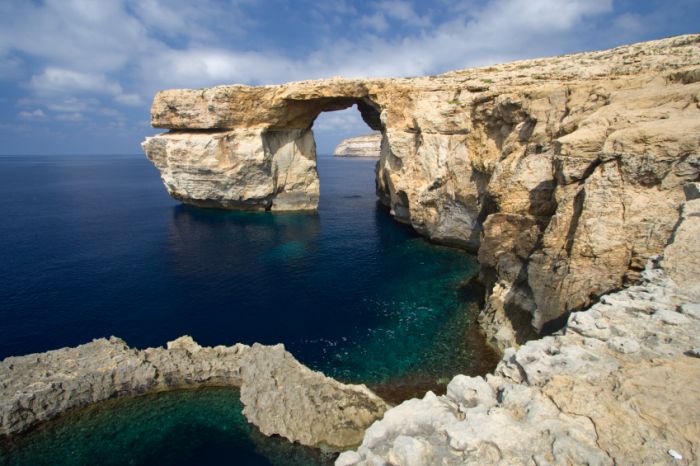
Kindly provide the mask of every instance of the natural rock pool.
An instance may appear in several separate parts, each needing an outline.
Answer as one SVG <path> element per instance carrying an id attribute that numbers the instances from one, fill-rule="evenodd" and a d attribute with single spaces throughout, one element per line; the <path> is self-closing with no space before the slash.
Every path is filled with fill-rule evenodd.
<path id="1" fill-rule="evenodd" d="M 163 190 L 156 171 L 142 156 L 41 156 L 33 157 L 0 157 L 0 235 L 5 243 L 0 252 L 0 358 L 80 344 L 97 337 L 117 335 L 136 347 L 158 346 L 186 333 L 203 345 L 282 342 L 302 363 L 344 381 L 365 383 L 392 402 L 440 389 L 456 373 L 483 374 L 492 368 L 497 358 L 485 345 L 474 321 L 478 294 L 465 284 L 479 270 L 474 258 L 458 250 L 431 245 L 408 228 L 395 222 L 374 195 L 374 160 L 318 158 L 322 195 L 318 214 L 245 213 L 198 209 L 177 204 Z M 64 417 L 17 439 L 0 443 L 0 464 L 172 464 L 176 463 L 297 464 L 331 461 L 317 452 L 263 436 L 245 422 L 235 391 L 220 388 L 167 393 L 105 403 Z"/>

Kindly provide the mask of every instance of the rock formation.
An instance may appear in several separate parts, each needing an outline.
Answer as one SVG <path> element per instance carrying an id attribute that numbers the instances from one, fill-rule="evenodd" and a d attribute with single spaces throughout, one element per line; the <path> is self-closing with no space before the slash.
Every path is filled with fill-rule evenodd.
<path id="1" fill-rule="evenodd" d="M 449 383 L 446 395 L 438 397 L 429 392 L 422 400 L 409 400 L 390 410 L 367 430 L 361 447 L 356 451 L 343 453 L 336 462 L 336 466 L 389 464 L 413 465 L 550 464 L 700 464 L 700 305 L 698 301 L 700 290 L 700 182 L 688 187 L 690 194 L 682 209 L 682 218 L 662 259 L 651 260 L 642 275 L 641 283 L 605 296 L 588 310 L 571 315 L 564 330 L 555 335 L 526 343 L 517 350 L 507 349 L 494 374 L 484 378 L 459 375 Z"/>
<path id="2" fill-rule="evenodd" d="M 339 157 L 379 157 L 380 155 L 382 137 L 381 133 L 372 133 L 372 134 L 345 139 L 335 148 L 333 155 Z"/>
<path id="3" fill-rule="evenodd" d="M 359 444 L 365 428 L 381 417 L 388 406 L 363 385 L 346 385 L 307 368 L 300 363 L 280 345 L 272 346 L 238 344 L 231 346 L 201 347 L 189 337 L 181 337 L 167 344 L 167 348 L 132 349 L 118 338 L 110 337 L 75 347 L 17 357 L 8 357 L 0 363 L 0 435 L 9 435 L 25 431 L 41 421 L 52 418 L 66 411 L 110 398 L 136 395 L 142 393 L 207 385 L 239 387 L 245 417 L 267 435 L 277 434 L 305 445 L 341 450 Z"/>
<path id="4" fill-rule="evenodd" d="M 699 179 L 700 164 L 700 35 L 689 35 L 600 51 L 452 72 L 430 78 L 304 81 L 278 86 L 225 86 L 196 90 L 170 90 L 157 93 L 152 106 L 152 125 L 172 131 L 146 140 L 142 146 L 161 174 L 168 191 L 176 198 L 196 205 L 240 209 L 305 210 L 317 207 L 319 187 L 311 127 L 318 113 L 357 106 L 367 126 L 382 133 L 381 154 L 376 179 L 378 195 L 394 216 L 433 240 L 478 251 L 488 298 L 480 320 L 494 345 L 504 349 L 562 326 L 570 312 L 586 308 L 602 295 L 638 280 L 648 257 L 660 253 L 670 236 L 683 196 L 682 184 Z"/>

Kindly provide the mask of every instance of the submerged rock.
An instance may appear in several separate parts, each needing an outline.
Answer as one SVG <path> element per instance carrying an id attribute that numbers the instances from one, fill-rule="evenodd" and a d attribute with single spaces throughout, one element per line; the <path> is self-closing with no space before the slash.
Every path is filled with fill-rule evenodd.
<path id="1" fill-rule="evenodd" d="M 363 385 L 342 384 L 302 365 L 280 345 L 273 346 L 236 344 L 231 346 L 202 347 L 186 335 L 168 343 L 166 348 L 132 349 L 119 338 L 99 339 L 80 346 L 17 357 L 8 357 L 0 363 L 0 436 L 21 433 L 42 421 L 53 418 L 68 410 L 81 407 L 107 399 L 180 388 L 204 386 L 223 386 L 240 387 L 245 417 L 267 435 L 276 434 L 304 445 L 334 449 L 340 449 L 359 444 L 365 428 L 382 416 L 388 405 Z"/>
<path id="2" fill-rule="evenodd" d="M 226 208 L 288 210 L 315 210 L 319 197 L 315 147 L 310 127 L 321 112 L 357 106 L 366 124 L 383 135 L 376 177 L 377 193 L 395 218 L 435 241 L 477 251 L 482 262 L 481 280 L 487 287 L 486 306 L 480 319 L 493 345 L 503 350 L 563 326 L 569 313 L 589 307 L 598 297 L 638 280 L 648 258 L 662 251 L 677 220 L 685 183 L 697 180 L 700 173 L 700 79 L 700 35 L 687 35 L 611 49 L 451 72 L 437 76 L 399 79 L 336 79 L 298 82 L 277 86 L 220 86 L 208 89 L 160 91 L 154 98 L 151 113 L 152 126 L 172 130 L 145 141 L 143 148 L 160 171 L 167 190 L 176 198 L 196 205 Z"/>
<path id="3" fill-rule="evenodd" d="M 337 157 L 379 157 L 380 153 L 382 137 L 381 133 L 375 133 L 367 135 L 344 139 L 335 149 L 333 155 Z"/>

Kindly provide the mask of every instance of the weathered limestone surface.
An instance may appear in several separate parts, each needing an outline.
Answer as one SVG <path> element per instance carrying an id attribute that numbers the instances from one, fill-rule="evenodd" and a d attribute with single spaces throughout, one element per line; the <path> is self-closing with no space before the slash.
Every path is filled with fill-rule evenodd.
<path id="1" fill-rule="evenodd" d="M 76 347 L 17 357 L 8 357 L 0 363 L 0 435 L 9 435 L 25 431 L 39 422 L 52 418 L 68 410 L 115 397 L 130 396 L 150 392 L 207 385 L 240 387 L 245 417 L 267 435 L 277 434 L 305 445 L 337 449 L 347 448 L 360 443 L 364 429 L 382 416 L 388 405 L 363 385 L 345 385 L 303 366 L 281 345 L 272 346 L 236 344 L 232 346 L 202 347 L 188 337 L 180 337 L 163 347 L 138 350 L 128 347 L 123 340 L 111 336 Z"/>
<path id="2" fill-rule="evenodd" d="M 188 203 L 204 207 L 215 207 L 248 210 L 315 210 L 318 204 L 319 184 L 315 156 L 315 144 L 311 130 L 274 131 L 243 128 L 224 132 L 171 132 L 147 139 L 142 145 L 148 156 L 161 173 L 162 180 L 172 197 Z"/>
<path id="3" fill-rule="evenodd" d="M 319 189 L 310 127 L 320 112 L 357 106 L 368 126 L 383 133 L 376 182 L 379 197 L 395 217 L 433 240 L 478 251 L 488 301 L 480 319 L 494 345 L 503 349 L 562 325 L 570 312 L 586 308 L 600 296 L 637 280 L 649 256 L 661 253 L 677 220 L 685 182 L 698 180 L 700 169 L 700 35 L 688 35 L 596 52 L 524 61 L 421 78 L 305 81 L 278 86 L 225 86 L 196 90 L 168 90 L 156 94 L 151 113 L 153 126 L 173 130 L 145 141 L 143 149 L 161 171 L 166 188 L 179 200 L 203 206 L 286 210 L 315 208 Z"/>
<path id="4" fill-rule="evenodd" d="M 438 397 L 430 392 L 422 399 L 409 400 L 386 412 L 384 418 L 369 427 L 359 450 L 342 453 L 336 462 L 336 466 L 391 464 L 411 465 L 554 464 L 700 464 L 700 301 L 700 263 L 697 255 L 700 242 L 700 198 L 690 199 L 683 206 L 683 219 L 674 232 L 674 241 L 665 249 L 663 259 L 650 260 L 639 284 L 605 296 L 588 310 L 571 314 L 565 328 L 555 335 L 526 343 L 517 350 L 509 347 L 494 374 L 484 378 L 459 375 L 449 383 L 446 395 Z M 682 461 L 673 458 L 669 450 L 682 455 Z M 700 182 L 690 186 L 695 193 L 700 187 Z"/>
<path id="5" fill-rule="evenodd" d="M 335 149 L 333 155 L 339 157 L 379 157 L 380 155 L 382 136 L 380 132 L 367 135 L 344 139 Z"/>

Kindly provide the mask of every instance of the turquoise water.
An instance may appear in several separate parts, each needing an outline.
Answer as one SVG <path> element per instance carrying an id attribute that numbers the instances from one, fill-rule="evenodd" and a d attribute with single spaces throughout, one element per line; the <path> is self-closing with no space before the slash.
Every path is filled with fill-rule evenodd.
<path id="1" fill-rule="evenodd" d="M 479 270 L 473 257 L 461 251 L 430 244 L 406 226 L 396 223 L 374 195 L 374 160 L 318 158 L 322 200 L 317 214 L 244 213 L 201 209 L 181 205 L 168 197 L 154 168 L 140 156 L 0 157 L 0 237 L 5 241 L 0 256 L 0 357 L 76 345 L 92 339 L 116 334 L 135 347 L 157 346 L 187 333 L 204 345 L 247 343 L 284 344 L 301 362 L 346 382 L 364 382 L 393 403 L 422 394 L 428 389 L 443 391 L 448 380 L 457 373 L 482 374 L 493 368 L 496 360 L 473 323 L 479 295 L 466 284 Z M 314 451 L 262 437 L 241 418 L 238 398 L 227 391 L 198 390 L 112 402 L 67 416 L 0 446 L 0 464 L 148 464 L 194 464 L 239 464 L 284 464 L 289 457 L 300 458 L 295 464 L 324 461 Z"/>
<path id="2" fill-rule="evenodd" d="M 334 456 L 312 449 L 294 445 L 280 438 L 266 438 L 245 421 L 241 413 L 242 407 L 236 390 L 220 388 L 208 388 L 142 396 L 127 400 L 111 400 L 89 408 L 68 414 L 58 421 L 50 422 L 28 435 L 16 440 L 13 446 L 5 444 L 1 464 L 17 464 L 43 466 L 96 465 L 186 465 L 215 464 L 299 466 L 332 464 Z"/>

